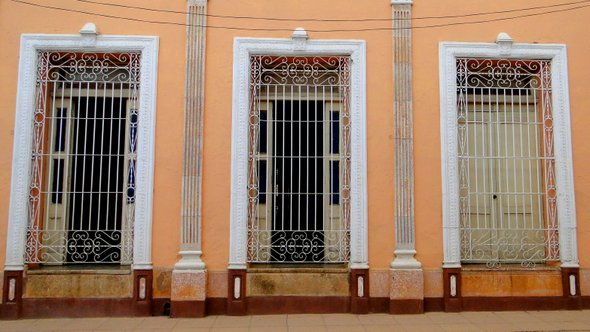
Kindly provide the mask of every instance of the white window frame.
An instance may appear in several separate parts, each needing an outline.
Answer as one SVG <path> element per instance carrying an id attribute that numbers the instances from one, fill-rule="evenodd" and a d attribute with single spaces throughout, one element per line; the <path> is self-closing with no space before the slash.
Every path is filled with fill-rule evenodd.
<path id="1" fill-rule="evenodd" d="M 456 59 L 463 57 L 518 59 L 542 59 L 551 60 L 554 143 L 555 148 L 557 200 L 559 231 L 560 261 L 562 267 L 578 267 L 579 263 L 577 250 L 575 196 L 574 191 L 571 135 L 567 59 L 566 45 L 558 44 L 514 44 L 510 42 L 488 43 L 463 43 L 441 42 L 439 46 L 440 86 L 440 101 L 441 157 L 443 213 L 443 235 L 444 255 L 443 268 L 456 268 L 461 266 L 460 245 L 458 155 L 458 134 L 456 108 L 457 103 L 456 88 Z"/>
<path id="2" fill-rule="evenodd" d="M 289 39 L 245 38 L 236 38 L 234 42 L 232 126 L 231 169 L 230 239 L 229 269 L 247 269 L 247 216 L 248 202 L 247 185 L 248 173 L 248 136 L 250 65 L 250 55 L 263 55 L 300 56 L 345 55 L 350 56 L 352 61 L 350 70 L 351 80 L 350 102 L 351 130 L 351 193 L 350 258 L 349 267 L 353 269 L 368 269 L 367 200 L 366 95 L 366 42 L 361 40 L 311 40 L 303 42 Z"/>
<path id="3" fill-rule="evenodd" d="M 28 220 L 28 205 L 33 131 L 32 120 L 35 104 L 35 82 L 37 65 L 37 51 L 109 52 L 141 52 L 140 102 L 138 132 L 136 188 L 136 202 L 133 247 L 133 268 L 142 270 L 151 269 L 152 213 L 154 163 L 157 70 L 159 38 L 154 36 L 94 36 L 34 34 L 23 34 L 21 38 L 19 71 L 15 121 L 10 200 L 5 269 L 16 271 L 24 269 L 24 253 L 26 242 L 26 231 Z"/>

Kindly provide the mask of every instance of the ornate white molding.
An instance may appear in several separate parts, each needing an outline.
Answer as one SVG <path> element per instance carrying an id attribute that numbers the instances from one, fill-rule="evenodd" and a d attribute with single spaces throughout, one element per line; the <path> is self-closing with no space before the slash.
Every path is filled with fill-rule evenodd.
<path id="1" fill-rule="evenodd" d="M 181 222 L 181 241 L 179 254 L 181 258 L 175 265 L 174 270 L 205 270 L 205 264 L 201 258 L 202 253 L 201 214 L 203 128 L 205 68 L 206 26 L 207 1 L 190 1 L 188 6 L 186 40 L 186 60 L 184 134 L 183 143 L 184 151 Z"/>
<path id="2" fill-rule="evenodd" d="M 151 269 L 152 210 L 156 101 L 157 64 L 159 38 L 149 36 L 95 36 L 96 40 L 90 46 L 83 35 L 58 35 L 24 34 L 21 38 L 19 72 L 14 137 L 10 200 L 5 270 L 22 270 L 24 266 L 24 256 L 26 231 L 28 216 L 28 188 L 30 180 L 32 141 L 33 131 L 32 122 L 35 94 L 36 56 L 37 52 L 46 50 L 57 51 L 88 51 L 119 52 L 140 51 L 142 55 L 141 62 L 141 81 L 138 137 L 135 215 L 133 269 Z"/>
<path id="3" fill-rule="evenodd" d="M 366 45 L 365 41 L 347 40 L 307 40 L 303 50 L 294 50 L 294 43 L 291 39 L 235 38 L 234 43 L 233 88 L 231 168 L 230 245 L 229 269 L 243 269 L 247 267 L 247 217 L 248 197 L 247 192 L 248 140 L 249 90 L 250 66 L 249 59 L 251 54 L 310 55 L 326 55 L 343 54 L 350 55 L 352 61 L 351 70 L 351 219 L 351 254 L 350 267 L 357 269 L 368 268 L 367 201 L 366 96 Z"/>
<path id="4" fill-rule="evenodd" d="M 567 58 L 566 46 L 557 44 L 512 44 L 506 48 L 507 34 L 501 34 L 498 43 L 456 43 L 442 42 L 439 47 L 441 108 L 440 113 L 443 206 L 444 267 L 460 267 L 459 217 L 458 137 L 456 114 L 456 57 L 502 58 L 515 59 L 552 59 L 552 77 L 555 157 L 556 162 L 557 202 L 561 263 L 562 267 L 579 267 L 577 250 L 575 197 L 574 191 L 569 96 Z"/>

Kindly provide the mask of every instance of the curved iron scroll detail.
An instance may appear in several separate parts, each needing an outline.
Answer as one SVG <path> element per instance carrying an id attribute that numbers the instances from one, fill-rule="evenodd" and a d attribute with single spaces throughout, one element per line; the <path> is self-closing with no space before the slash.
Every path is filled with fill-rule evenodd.
<path id="1" fill-rule="evenodd" d="M 312 57 L 290 56 L 277 56 L 257 55 L 251 57 L 251 84 L 258 84 L 298 85 L 319 86 L 333 86 L 344 85 L 349 81 L 350 69 L 350 58 L 343 56 Z"/>

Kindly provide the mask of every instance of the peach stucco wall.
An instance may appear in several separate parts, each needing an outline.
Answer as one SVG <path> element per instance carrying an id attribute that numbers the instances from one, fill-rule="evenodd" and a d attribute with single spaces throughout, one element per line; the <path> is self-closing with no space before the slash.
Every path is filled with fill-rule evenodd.
<path id="1" fill-rule="evenodd" d="M 232 66 L 233 62 L 232 45 L 234 37 L 260 37 L 289 38 L 291 29 L 302 25 L 313 39 L 359 39 L 367 41 L 367 80 L 369 263 L 373 269 L 386 270 L 393 257 L 394 242 L 393 229 L 393 105 L 392 44 L 391 31 L 317 33 L 314 29 L 346 29 L 390 26 L 389 22 L 330 23 L 235 20 L 209 17 L 210 26 L 247 26 L 253 28 L 284 28 L 289 31 L 242 31 L 209 29 L 207 33 L 206 98 L 204 123 L 203 236 L 203 258 L 210 272 L 226 270 L 228 259 L 229 224 Z M 578 244 L 581 266 L 590 267 L 590 256 L 582 254 L 590 251 L 590 204 L 585 204 L 590 198 L 590 144 L 586 143 L 590 137 L 586 129 L 590 124 L 590 107 L 587 58 L 590 53 L 590 45 L 587 41 L 587 22 L 590 17 L 590 7 L 574 11 L 491 23 L 415 30 L 413 35 L 416 225 L 418 259 L 428 271 L 440 268 L 442 261 L 441 179 L 440 164 L 440 127 L 438 42 L 443 41 L 492 42 L 500 31 L 509 33 L 517 43 L 560 43 L 568 46 L 569 75 L 575 182 L 577 204 Z M 183 26 L 158 25 L 35 8 L 9 1 L 0 1 L 0 107 L 3 111 L 0 117 L 0 227 L 0 267 L 4 264 L 10 181 L 19 42 L 20 33 L 75 34 L 88 21 L 96 22 L 101 34 L 134 35 L 154 35 L 160 37 L 157 108 L 155 181 L 153 213 L 153 262 L 155 267 L 170 268 L 176 263 L 179 242 L 181 185 L 185 43 L 185 30 Z M 236 1 L 210 0 L 208 13 L 226 15 L 307 18 L 391 18 L 390 0 L 357 1 L 299 0 L 266 0 Z M 437 16 L 530 7 L 532 2 L 525 0 L 438 0 L 415 0 L 414 17 Z M 184 23 L 185 16 L 92 5 L 68 0 L 54 0 L 50 5 L 142 19 Z M 144 2 L 125 0 L 118 3 L 184 11 L 186 1 L 155 0 Z M 414 26 L 512 16 L 531 12 L 444 20 L 415 20 Z M 428 289 L 433 294 L 440 294 L 439 284 Z"/>

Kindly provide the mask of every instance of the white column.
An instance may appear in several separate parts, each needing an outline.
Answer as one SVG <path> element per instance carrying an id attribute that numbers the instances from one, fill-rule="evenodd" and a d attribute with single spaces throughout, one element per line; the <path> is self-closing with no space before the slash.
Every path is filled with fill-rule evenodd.
<path id="1" fill-rule="evenodd" d="M 174 267 L 174 271 L 200 271 L 205 269 L 205 265 L 201 258 L 202 251 L 201 242 L 201 214 L 203 123 L 204 100 L 205 47 L 207 0 L 188 0 L 187 25 L 185 107 L 184 152 L 182 194 L 181 229 L 181 241 L 179 254 L 181 258 Z"/>
<path id="2" fill-rule="evenodd" d="M 393 37 L 394 71 L 394 148 L 395 170 L 395 230 L 396 248 L 394 252 L 395 257 L 391 265 L 391 269 L 418 269 L 422 266 L 415 258 L 414 193 L 413 135 L 412 72 L 412 0 L 392 0 Z"/>

